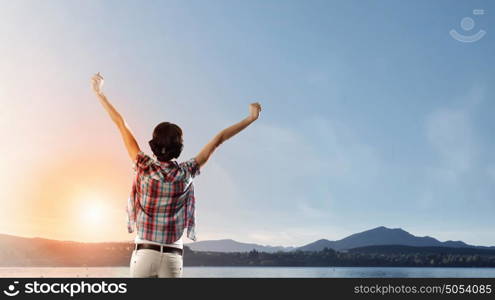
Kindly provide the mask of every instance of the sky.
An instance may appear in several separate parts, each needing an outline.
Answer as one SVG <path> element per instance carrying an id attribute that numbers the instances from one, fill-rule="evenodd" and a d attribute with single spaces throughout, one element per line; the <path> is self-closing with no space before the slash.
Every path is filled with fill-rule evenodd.
<path id="1" fill-rule="evenodd" d="M 495 165 L 493 133 L 495 129 L 494 3 L 490 1 L 391 1 L 354 0 L 186 1 L 1 1 L 0 6 L 0 137 L 2 141 L 0 165 L 0 233 L 82 241 L 122 241 L 134 238 L 127 233 L 125 208 L 132 181 L 131 164 L 117 130 L 90 90 L 90 76 L 100 71 L 105 78 L 104 92 L 126 119 L 144 152 L 152 154 L 147 144 L 155 125 L 163 121 L 177 122 L 184 130 L 185 149 L 179 160 L 191 159 L 218 131 L 247 116 L 249 102 L 259 101 L 264 107 L 259 121 L 221 146 L 195 180 L 197 207 L 197 231 L 199 240 L 231 238 L 238 241 L 272 245 L 300 246 L 322 238 L 333 240 L 379 226 L 401 228 L 421 237 L 427 235 L 443 240 L 459 240 L 478 245 L 495 245 Z M 448 32 L 453 29 L 467 36 L 485 29 L 486 35 L 474 43 L 456 41 Z M 470 17 L 475 27 L 468 31 L 461 26 L 461 19 Z M 485 14 L 473 14 L 474 9 L 483 9 Z"/>

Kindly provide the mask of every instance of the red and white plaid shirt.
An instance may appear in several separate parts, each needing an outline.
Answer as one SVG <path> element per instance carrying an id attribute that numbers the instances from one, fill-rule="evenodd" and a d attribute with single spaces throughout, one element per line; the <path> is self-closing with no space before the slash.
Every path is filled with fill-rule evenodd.
<path id="1" fill-rule="evenodd" d="M 136 226 L 139 238 L 160 243 L 169 244 L 177 241 L 182 235 L 187 226 L 187 237 L 194 241 L 196 240 L 195 227 L 195 203 L 193 178 L 200 173 L 200 167 L 194 158 L 179 164 L 175 161 L 161 162 L 150 157 L 142 152 L 138 152 L 136 161 L 133 165 L 136 174 L 127 206 L 128 220 L 128 230 L 131 234 Z"/>

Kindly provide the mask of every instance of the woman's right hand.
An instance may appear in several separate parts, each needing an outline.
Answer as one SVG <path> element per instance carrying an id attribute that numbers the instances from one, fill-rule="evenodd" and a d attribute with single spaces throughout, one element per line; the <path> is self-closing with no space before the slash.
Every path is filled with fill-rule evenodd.
<path id="1" fill-rule="evenodd" d="M 250 121 L 254 121 L 258 119 L 259 116 L 262 109 L 260 103 L 256 102 L 257 103 L 251 103 L 249 106 L 249 117 L 248 117 Z"/>
<path id="2" fill-rule="evenodd" d="M 94 92 L 99 95 L 102 94 L 102 88 L 104 81 L 104 79 L 99 72 L 93 76 L 91 81 L 91 85 Z"/>

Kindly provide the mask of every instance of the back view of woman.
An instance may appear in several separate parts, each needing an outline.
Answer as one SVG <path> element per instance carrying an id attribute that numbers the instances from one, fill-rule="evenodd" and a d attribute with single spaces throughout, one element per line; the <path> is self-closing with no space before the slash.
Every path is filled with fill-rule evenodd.
<path id="1" fill-rule="evenodd" d="M 183 243 L 182 238 L 187 227 L 187 237 L 196 241 L 195 230 L 195 203 L 193 178 L 199 174 L 201 169 L 218 146 L 247 127 L 259 117 L 261 107 L 259 103 L 250 104 L 248 117 L 218 133 L 195 157 L 181 163 L 175 161 L 181 153 L 183 148 L 182 129 L 178 126 L 168 122 L 159 123 L 153 131 L 152 138 L 149 143 L 154 159 L 142 152 L 125 120 L 107 99 L 102 90 L 103 78 L 99 73 L 92 77 L 92 87 L 101 103 L 119 129 L 125 145 L 133 164 L 135 175 L 127 207 L 128 217 L 128 230 L 131 234 L 136 229 L 135 248 L 131 256 L 130 269 L 131 277 L 181 277 L 183 262 Z"/>

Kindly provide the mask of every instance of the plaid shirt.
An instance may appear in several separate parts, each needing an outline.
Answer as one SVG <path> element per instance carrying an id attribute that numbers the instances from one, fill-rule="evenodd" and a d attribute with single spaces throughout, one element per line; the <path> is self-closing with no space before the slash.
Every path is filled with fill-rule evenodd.
<path id="1" fill-rule="evenodd" d="M 160 243 L 173 243 L 181 237 L 185 228 L 187 227 L 187 237 L 194 241 L 196 240 L 195 227 L 195 200 L 193 183 L 192 179 L 200 173 L 200 167 L 194 158 L 179 164 L 175 161 L 161 162 L 153 159 L 142 152 L 139 152 L 133 167 L 136 174 L 127 206 L 128 220 L 128 230 L 131 234 L 136 226 L 139 238 Z"/>

